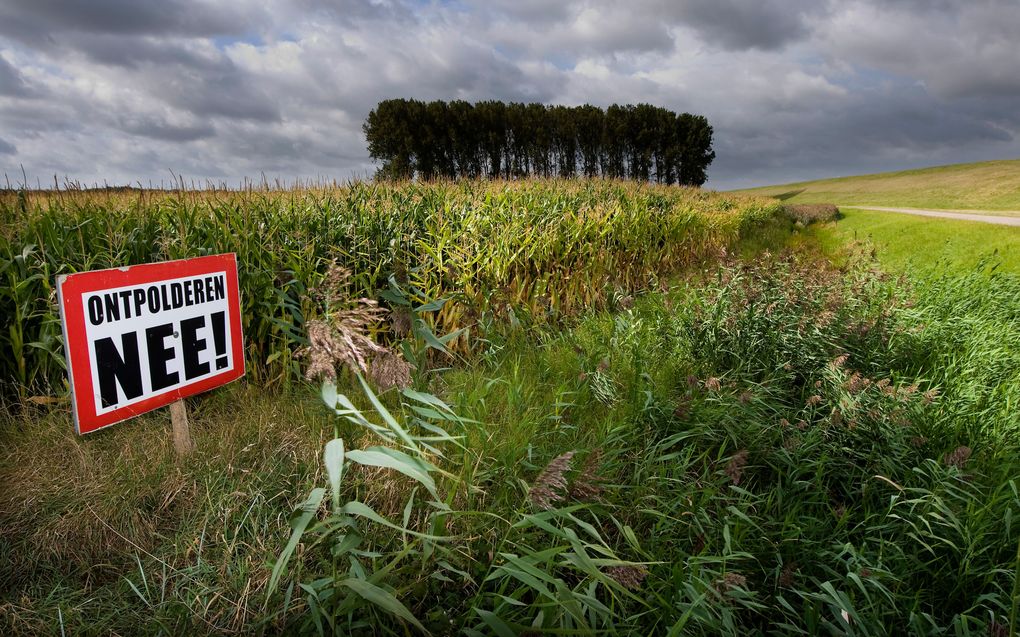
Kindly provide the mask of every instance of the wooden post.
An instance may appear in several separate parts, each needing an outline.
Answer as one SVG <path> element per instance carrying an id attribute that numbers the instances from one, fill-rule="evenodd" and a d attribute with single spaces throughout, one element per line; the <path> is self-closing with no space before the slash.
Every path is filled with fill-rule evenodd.
<path id="1" fill-rule="evenodd" d="M 182 457 L 188 455 L 194 448 L 194 443 L 191 437 L 186 406 L 183 399 L 170 403 L 170 409 L 173 433 L 174 445 L 178 455 Z"/>

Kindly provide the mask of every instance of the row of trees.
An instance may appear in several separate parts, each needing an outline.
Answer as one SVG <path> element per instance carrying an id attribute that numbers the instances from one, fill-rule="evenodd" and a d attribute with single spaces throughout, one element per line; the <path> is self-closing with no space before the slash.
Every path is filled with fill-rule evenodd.
<path id="1" fill-rule="evenodd" d="M 370 113 L 363 126 L 371 157 L 381 162 L 379 177 L 396 179 L 469 177 L 512 178 L 532 176 L 576 176 L 625 178 L 671 184 L 702 185 L 706 179 L 707 168 L 716 155 L 712 149 L 712 128 L 705 117 L 684 113 L 678 115 L 667 109 L 646 104 L 609 106 L 606 110 L 590 105 L 573 107 L 487 101 L 476 103 L 393 99 L 380 102 Z"/>

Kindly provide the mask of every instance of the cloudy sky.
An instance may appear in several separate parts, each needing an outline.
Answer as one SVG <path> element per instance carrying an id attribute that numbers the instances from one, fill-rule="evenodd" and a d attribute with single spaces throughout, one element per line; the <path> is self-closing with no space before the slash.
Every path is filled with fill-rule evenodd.
<path id="1" fill-rule="evenodd" d="M 336 0 L 3 0 L 0 4 L 0 169 L 14 181 L 52 182 L 55 175 L 91 183 L 168 182 L 172 171 L 189 179 L 237 182 L 242 176 L 363 178 L 373 172 L 361 132 L 362 119 L 379 99 L 393 98 L 537 101 L 564 104 L 649 103 L 706 115 L 715 128 L 717 159 L 709 171 L 711 188 L 726 188 L 927 165 L 1020 156 L 1020 1 L 1011 0 L 644 0 L 573 2 L 526 0 L 427 2 Z"/>

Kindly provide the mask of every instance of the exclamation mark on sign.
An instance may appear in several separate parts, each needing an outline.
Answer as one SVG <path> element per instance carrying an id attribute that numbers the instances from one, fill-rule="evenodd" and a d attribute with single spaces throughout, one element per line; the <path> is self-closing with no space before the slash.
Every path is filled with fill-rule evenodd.
<path id="1" fill-rule="evenodd" d="M 225 320 L 225 311 L 216 312 L 211 315 L 211 322 L 213 333 L 214 346 L 216 355 L 216 369 L 219 370 L 228 367 L 228 361 L 226 345 Z"/>

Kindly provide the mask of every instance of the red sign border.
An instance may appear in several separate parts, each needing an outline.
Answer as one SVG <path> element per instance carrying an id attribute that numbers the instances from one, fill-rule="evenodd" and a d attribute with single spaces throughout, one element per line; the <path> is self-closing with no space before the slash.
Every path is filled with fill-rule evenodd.
<path id="1" fill-rule="evenodd" d="M 75 430 L 80 435 L 91 433 L 166 405 L 186 397 L 201 393 L 243 377 L 245 373 L 244 342 L 241 324 L 239 291 L 236 253 L 227 253 L 208 256 L 62 275 L 57 278 L 58 302 L 60 309 L 69 381 L 71 386 Z M 87 349 L 84 309 L 81 300 L 83 294 L 101 290 L 133 285 L 142 285 L 165 280 L 225 271 L 226 276 L 233 369 L 179 387 L 173 390 L 111 411 L 101 415 L 96 413 L 90 361 Z"/>

